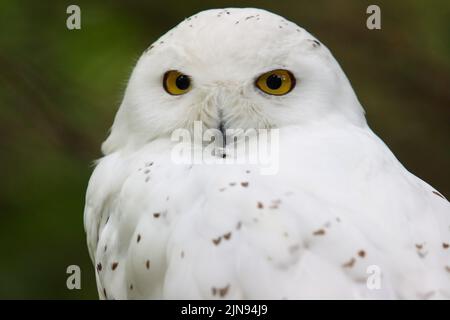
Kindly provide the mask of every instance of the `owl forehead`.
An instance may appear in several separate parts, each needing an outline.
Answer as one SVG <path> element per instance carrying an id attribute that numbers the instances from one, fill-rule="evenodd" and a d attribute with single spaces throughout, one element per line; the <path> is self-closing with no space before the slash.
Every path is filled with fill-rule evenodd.
<path id="1" fill-rule="evenodd" d="M 190 66 L 203 66 L 207 65 L 213 68 L 223 65 L 248 68 L 257 67 L 261 65 L 281 65 L 295 44 L 305 40 L 308 33 L 295 24 L 275 14 L 259 9 L 243 9 L 231 8 L 229 9 L 217 9 L 204 11 L 186 19 L 159 39 L 152 47 L 161 52 L 168 51 L 175 51 L 182 59 L 186 59 Z"/>

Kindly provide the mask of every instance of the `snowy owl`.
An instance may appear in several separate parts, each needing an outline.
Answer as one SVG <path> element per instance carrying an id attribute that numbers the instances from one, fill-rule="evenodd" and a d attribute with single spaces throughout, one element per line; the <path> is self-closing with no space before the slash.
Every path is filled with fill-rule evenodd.
<path id="1" fill-rule="evenodd" d="M 133 71 L 109 136 L 102 146 L 103 157 L 98 160 L 88 186 L 84 216 L 89 252 L 94 264 L 99 297 L 105 299 L 439 299 L 450 298 L 450 205 L 443 195 L 405 169 L 388 148 L 368 127 L 363 110 L 346 76 L 326 46 L 299 26 L 265 10 L 229 8 L 204 11 L 186 19 L 159 39 L 143 53 Z M 173 149 L 181 144 L 172 138 L 176 130 L 192 133 L 196 123 L 201 123 L 200 129 L 214 129 L 223 135 L 222 148 L 214 148 L 209 158 L 227 160 L 228 129 L 255 130 L 256 134 L 246 142 L 259 137 L 259 129 L 277 133 L 273 141 L 278 163 L 272 172 L 261 172 L 261 163 L 228 163 L 197 161 L 176 161 Z M 206 144 L 202 141 L 180 148 L 196 150 Z"/>

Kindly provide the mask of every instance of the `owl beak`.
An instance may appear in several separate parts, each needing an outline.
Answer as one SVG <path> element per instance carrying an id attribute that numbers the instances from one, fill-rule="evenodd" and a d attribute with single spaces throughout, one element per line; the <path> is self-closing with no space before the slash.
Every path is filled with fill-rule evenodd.
<path id="1" fill-rule="evenodd" d="M 214 123 L 212 127 L 220 132 L 220 134 L 222 137 L 221 146 L 217 146 L 219 154 L 223 158 L 227 157 L 225 152 L 227 144 L 226 129 L 226 123 L 224 114 L 224 110 L 227 109 L 230 103 L 230 97 L 231 93 L 235 91 L 231 88 L 229 83 L 225 83 L 221 81 L 210 84 L 206 87 L 207 93 L 207 100 L 205 105 L 209 106 L 213 106 L 216 110 L 215 119 Z"/>

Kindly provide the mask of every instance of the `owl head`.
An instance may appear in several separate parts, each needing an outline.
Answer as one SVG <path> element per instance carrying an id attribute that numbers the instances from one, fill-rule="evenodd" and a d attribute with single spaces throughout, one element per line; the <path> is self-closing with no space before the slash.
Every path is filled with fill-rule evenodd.
<path id="1" fill-rule="evenodd" d="M 195 121 L 201 121 L 206 128 L 259 129 L 281 128 L 289 126 L 301 126 L 324 121 L 331 126 L 343 126 L 348 125 L 365 126 L 364 112 L 346 76 L 328 49 L 304 29 L 278 15 L 260 9 L 246 8 L 231 8 L 204 11 L 186 19 L 153 43 L 141 56 L 130 77 L 126 91 L 109 136 L 102 146 L 103 153 L 108 154 L 122 148 L 138 148 L 155 139 L 169 137 L 173 131 L 180 128 L 191 129 Z"/>

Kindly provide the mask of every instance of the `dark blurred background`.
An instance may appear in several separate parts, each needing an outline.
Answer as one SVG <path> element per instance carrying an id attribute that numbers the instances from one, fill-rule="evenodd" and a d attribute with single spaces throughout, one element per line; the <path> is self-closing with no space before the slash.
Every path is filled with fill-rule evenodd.
<path id="1" fill-rule="evenodd" d="M 0 1 L 0 4 L 0 232 L 0 298 L 58 298 L 97 298 L 94 273 L 87 251 L 82 221 L 85 190 L 92 169 L 91 162 L 100 156 L 100 144 L 105 139 L 134 64 L 144 49 L 161 35 L 186 17 L 204 9 L 226 7 L 261 7 L 282 15 L 307 29 L 330 48 L 348 76 L 365 109 L 370 126 L 388 145 L 407 168 L 449 197 L 450 193 L 449 167 L 450 163 L 450 4 L 448 0 L 434 1 L 285 1 L 33 1 Z M 66 287 L 66 267 L 72 264 L 80 265 L 82 272 L 82 289 L 69 291 Z M 382 29 L 371 31 L 366 28 L 366 7 L 371 4 L 379 4 L 382 15 Z M 81 7 L 82 29 L 70 31 L 66 27 L 66 7 L 74 3 Z"/>

